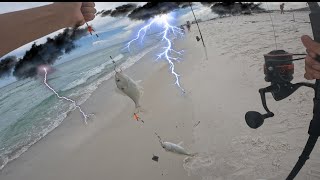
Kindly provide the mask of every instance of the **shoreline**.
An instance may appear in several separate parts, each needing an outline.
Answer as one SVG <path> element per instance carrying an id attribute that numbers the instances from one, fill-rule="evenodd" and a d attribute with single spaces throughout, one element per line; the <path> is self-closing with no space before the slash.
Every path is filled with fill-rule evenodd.
<path id="1" fill-rule="evenodd" d="M 99 138 L 106 135 L 104 131 L 111 131 L 111 134 L 118 134 L 113 130 L 121 126 L 121 131 L 137 131 L 143 139 L 145 135 L 149 136 L 148 142 L 153 144 L 153 151 L 149 151 L 149 155 L 145 156 L 144 153 L 138 153 L 141 159 L 145 160 L 145 163 L 152 163 L 154 173 L 160 178 L 168 172 L 167 168 L 156 168 L 158 163 L 151 161 L 152 153 L 162 154 L 158 162 L 164 161 L 166 155 L 173 157 L 177 156 L 163 151 L 154 134 L 151 126 L 147 124 L 153 122 L 146 119 L 149 119 L 148 112 L 155 111 L 148 107 L 144 122 L 147 122 L 141 125 L 133 120 L 130 114 L 134 109 L 131 100 L 115 93 L 114 88 L 116 87 L 114 83 L 114 78 L 110 78 L 102 83 L 92 94 L 91 97 L 81 106 L 88 112 L 93 112 L 96 116 L 91 122 L 89 119 L 88 127 L 82 124 L 80 113 L 76 111 L 71 112 L 65 120 L 55 129 L 31 147 L 17 159 L 7 164 L 0 173 L 0 177 L 3 175 L 9 179 L 23 178 L 10 173 L 10 169 L 15 169 L 15 171 L 26 172 L 23 176 L 24 179 L 37 179 L 42 178 L 46 179 L 52 174 L 45 169 L 60 164 L 66 158 L 81 151 L 85 147 L 90 147 L 95 145 L 90 145 L 92 139 Z M 157 62 L 150 60 L 155 58 L 153 50 L 145 55 L 143 58 L 124 71 L 131 77 L 136 80 L 143 80 L 143 87 L 145 83 L 150 84 L 150 79 L 157 77 L 156 73 L 162 72 L 162 74 L 167 74 L 167 64 L 163 62 Z M 174 176 L 180 177 L 184 171 L 182 164 L 182 157 L 178 157 L 179 160 L 174 164 L 178 166 L 172 169 L 177 170 L 178 174 L 171 172 Z M 173 80 L 170 74 L 165 82 L 173 92 L 179 91 L 174 87 L 170 87 Z M 107 102 L 102 105 L 109 111 L 104 111 L 101 106 L 101 94 Z M 115 146 L 119 143 L 112 145 L 114 140 L 120 138 L 109 138 L 105 137 L 111 146 Z M 32 169 L 40 169 L 41 173 L 44 177 L 40 175 L 33 175 Z M 128 140 L 130 135 L 122 136 L 127 143 L 135 140 Z M 106 145 L 101 145 L 108 152 L 116 151 L 107 148 Z M 152 99 L 150 93 L 145 92 L 144 98 L 148 99 L 148 95 Z M 118 163 L 115 159 L 109 166 L 114 165 Z M 163 132 L 161 138 L 168 139 Z M 166 162 L 166 166 L 170 166 L 171 162 Z M 193 179 L 187 176 L 183 179 Z M 103 117 L 108 117 L 108 120 L 105 121 Z M 50 161 L 50 165 L 46 164 L 47 161 Z M 191 135 L 186 139 L 191 139 Z M 151 145 L 146 145 L 145 149 Z M 128 153 L 123 152 L 123 156 Z M 158 134 L 162 131 L 157 130 Z M 68 173 L 63 176 L 71 175 Z M 99 140 L 100 143 L 105 140 Z M 142 131 L 145 126 L 147 128 Z M 26 164 L 33 164 L 27 166 Z M 144 67 L 150 67 L 147 69 Z"/>

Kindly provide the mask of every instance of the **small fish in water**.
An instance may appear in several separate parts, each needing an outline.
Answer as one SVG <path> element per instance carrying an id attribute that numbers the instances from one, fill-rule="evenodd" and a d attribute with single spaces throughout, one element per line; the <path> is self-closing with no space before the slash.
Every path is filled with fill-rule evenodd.
<path id="1" fill-rule="evenodd" d="M 134 101 L 136 110 L 135 112 L 138 113 L 141 111 L 142 111 L 140 103 L 140 100 L 143 94 L 143 89 L 138 83 L 138 81 L 135 81 L 128 76 L 123 73 L 121 69 L 120 72 L 117 72 L 116 70 L 115 77 L 115 82 L 117 86 L 117 87 L 120 91 L 120 94 L 124 94 L 129 97 Z"/>

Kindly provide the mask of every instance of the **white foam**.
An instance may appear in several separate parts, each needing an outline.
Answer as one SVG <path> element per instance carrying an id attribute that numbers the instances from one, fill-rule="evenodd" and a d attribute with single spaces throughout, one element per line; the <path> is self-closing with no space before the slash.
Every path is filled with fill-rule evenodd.
<path id="1" fill-rule="evenodd" d="M 121 60 L 124 56 L 123 54 L 120 54 L 115 57 L 112 59 L 115 61 Z"/>
<path id="2" fill-rule="evenodd" d="M 43 129 L 42 130 L 38 135 L 39 135 L 38 137 L 33 139 L 26 145 L 25 145 L 19 150 L 10 158 L 4 155 L 11 153 L 9 152 L 5 153 L 1 156 L 0 157 L 0 162 L 3 161 L 0 167 L 0 170 L 4 168 L 7 163 L 17 158 L 22 154 L 27 151 L 30 147 L 41 139 L 61 124 L 63 120 L 67 117 L 67 113 L 74 109 L 74 105 L 73 103 L 69 105 L 69 109 L 65 112 L 60 114 L 56 119 L 55 121 L 51 121 L 52 123 L 47 127 Z"/>
<path id="3" fill-rule="evenodd" d="M 113 62 L 108 61 L 96 67 L 85 72 L 81 73 L 82 78 L 76 80 L 72 82 L 66 87 L 63 89 L 61 90 L 64 91 L 71 89 L 76 87 L 80 85 L 86 83 L 89 78 L 102 72 L 106 66 L 110 65 Z M 125 56 L 122 54 L 120 54 L 113 58 L 114 61 L 118 61 L 122 59 Z"/>
<path id="4" fill-rule="evenodd" d="M 0 156 L 0 163 L 2 160 L 2 164 L 0 164 L 0 170 L 9 162 L 17 158 L 22 154 L 27 151 L 30 147 L 45 136 L 50 132 L 60 125 L 67 116 L 67 114 L 71 111 L 75 109 L 75 107 L 73 103 L 71 103 L 67 111 L 60 114 L 55 120 L 51 122 L 49 126 L 45 128 L 38 134 L 39 136 L 35 138 L 22 148 L 13 156 L 9 159 L 8 157 L 4 155 Z M 70 95 L 71 96 L 75 95 L 79 95 L 78 92 L 82 92 L 81 97 L 78 101 L 77 100 L 79 106 L 80 105 L 84 103 L 98 87 L 101 83 L 111 78 L 115 73 L 116 72 L 112 71 L 86 87 L 83 91 L 83 89 Z M 95 75 L 103 70 L 106 65 L 110 64 L 110 62 L 106 62 L 92 70 L 92 72 L 88 71 L 82 79 L 75 81 L 68 86 L 65 90 L 71 89 L 79 85 L 84 83 L 89 78 L 94 75 Z M 133 65 L 134 63 L 138 61 L 144 56 L 151 51 L 157 48 L 159 44 L 152 47 L 148 48 L 142 52 L 133 57 L 129 58 L 128 59 L 123 65 L 122 69 L 126 69 Z M 116 61 L 122 59 L 124 56 L 120 54 L 113 59 Z M 9 152 L 7 153 L 3 153 L 6 154 L 11 153 Z"/>

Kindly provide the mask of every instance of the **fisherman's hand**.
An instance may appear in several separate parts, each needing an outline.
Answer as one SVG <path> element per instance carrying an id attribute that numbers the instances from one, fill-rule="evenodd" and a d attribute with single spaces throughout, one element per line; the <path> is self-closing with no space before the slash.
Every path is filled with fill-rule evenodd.
<path id="1" fill-rule="evenodd" d="M 86 22 L 93 20 L 95 17 L 96 10 L 95 7 L 95 3 L 93 2 L 58 2 L 53 4 L 56 8 L 55 9 L 61 14 L 61 18 L 65 19 L 65 26 L 68 27 L 80 26 L 84 24 Z"/>
<path id="2" fill-rule="evenodd" d="M 312 40 L 309 36 L 305 35 L 301 37 L 301 38 L 303 45 L 306 47 L 307 51 L 307 55 L 305 59 L 305 70 L 306 72 L 304 76 L 307 80 L 320 79 L 320 61 L 319 63 L 316 59 L 317 53 L 319 57 L 320 55 L 320 44 Z"/>

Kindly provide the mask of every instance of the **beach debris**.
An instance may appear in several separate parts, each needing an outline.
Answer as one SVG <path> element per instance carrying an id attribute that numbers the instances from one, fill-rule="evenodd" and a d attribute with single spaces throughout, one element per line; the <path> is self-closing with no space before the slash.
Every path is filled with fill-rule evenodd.
<path id="1" fill-rule="evenodd" d="M 143 89 L 138 83 L 138 81 L 135 81 L 125 74 L 124 74 L 121 69 L 118 73 L 116 70 L 115 77 L 115 82 L 117 86 L 117 87 L 122 93 L 129 97 L 134 101 L 135 105 L 135 112 L 136 114 L 142 111 L 140 103 L 140 98 L 142 97 L 143 93 Z M 118 90 L 117 92 L 119 92 Z"/>
<path id="2" fill-rule="evenodd" d="M 159 158 L 158 156 L 154 155 L 153 154 L 152 160 L 158 162 Z"/>
<path id="3" fill-rule="evenodd" d="M 200 121 L 199 121 L 192 127 L 195 127 L 199 125 L 200 123 Z"/>
<path id="4" fill-rule="evenodd" d="M 190 153 L 186 151 L 182 146 L 181 148 L 181 144 L 184 142 L 181 142 L 177 144 L 172 143 L 170 142 L 166 142 L 162 141 L 160 136 L 156 133 L 155 133 L 158 138 L 160 143 L 163 149 L 164 148 L 166 151 L 171 152 L 177 154 L 184 155 L 192 157 L 196 155 L 198 153 Z"/>

